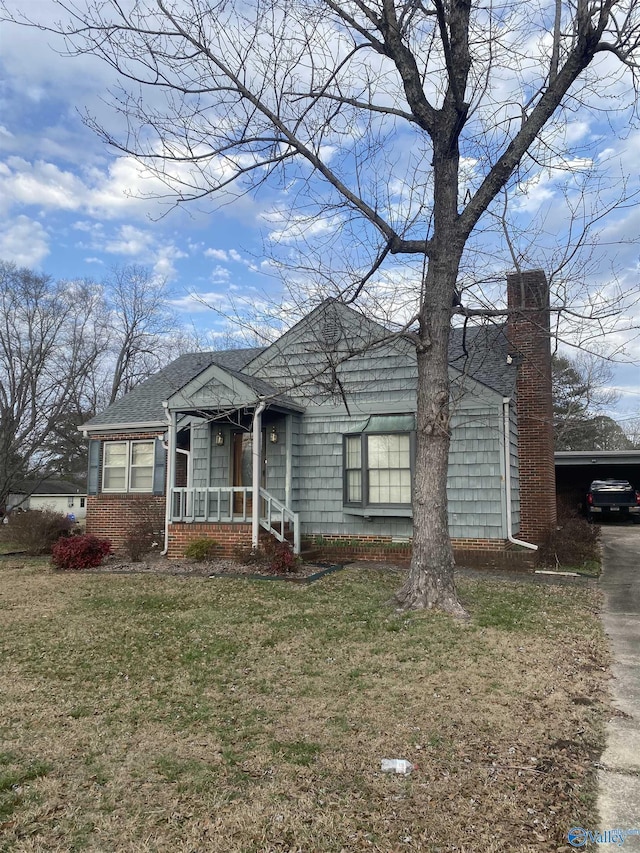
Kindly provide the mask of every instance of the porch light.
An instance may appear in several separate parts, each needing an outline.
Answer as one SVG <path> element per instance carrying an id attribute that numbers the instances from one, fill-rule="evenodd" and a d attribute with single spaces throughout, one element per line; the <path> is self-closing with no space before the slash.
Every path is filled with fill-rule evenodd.
<path id="1" fill-rule="evenodd" d="M 219 429 L 216 436 L 216 445 L 219 446 L 223 446 L 225 440 L 223 432 Z"/>
<path id="2" fill-rule="evenodd" d="M 274 425 L 273 427 L 272 425 L 269 438 L 270 442 L 274 444 L 278 442 L 278 434 Z"/>

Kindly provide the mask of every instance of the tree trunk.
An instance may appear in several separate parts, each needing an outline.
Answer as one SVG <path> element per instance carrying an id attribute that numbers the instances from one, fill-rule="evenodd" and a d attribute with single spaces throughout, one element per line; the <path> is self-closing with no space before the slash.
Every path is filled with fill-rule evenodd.
<path id="1" fill-rule="evenodd" d="M 458 272 L 459 260 L 450 248 L 439 261 L 430 261 L 425 284 L 425 301 L 421 319 L 421 343 L 417 349 L 417 395 L 415 476 L 413 490 L 413 536 L 411 564 L 407 580 L 396 596 L 399 605 L 406 609 L 439 609 L 459 617 L 468 615 L 457 599 L 453 578 L 454 558 L 448 529 L 447 482 L 448 455 L 450 443 L 448 349 L 452 301 Z"/>

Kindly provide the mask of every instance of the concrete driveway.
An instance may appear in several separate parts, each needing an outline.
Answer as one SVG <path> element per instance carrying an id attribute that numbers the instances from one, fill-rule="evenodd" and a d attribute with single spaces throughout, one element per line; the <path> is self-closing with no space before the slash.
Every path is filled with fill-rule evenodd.
<path id="1" fill-rule="evenodd" d="M 590 849 L 614 849 L 621 846 L 624 851 L 640 851 L 640 525 L 626 524 L 610 524 L 602 527 L 603 557 L 603 570 L 600 585 L 605 594 L 603 620 L 605 629 L 610 639 L 613 656 L 611 691 L 613 695 L 613 705 L 620 713 L 607 724 L 606 747 L 601 760 L 603 766 L 599 774 L 599 800 L 600 826 L 594 829 L 604 833 L 609 830 L 637 831 L 625 836 L 622 845 L 618 836 L 602 836 L 599 843 L 585 845 Z"/>

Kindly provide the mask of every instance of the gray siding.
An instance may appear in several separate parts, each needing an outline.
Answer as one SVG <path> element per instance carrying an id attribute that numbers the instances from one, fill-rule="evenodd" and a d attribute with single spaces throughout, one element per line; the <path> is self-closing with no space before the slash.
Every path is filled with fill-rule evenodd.
<path id="1" fill-rule="evenodd" d="M 323 323 L 303 323 L 285 336 L 286 346 L 280 347 L 278 342 L 248 366 L 247 372 L 267 380 L 309 410 L 318 407 L 343 406 L 343 391 L 354 408 L 381 400 L 389 404 L 402 404 L 401 410 L 409 410 L 414 407 L 416 374 L 415 357 L 410 346 L 402 340 L 378 344 L 382 329 L 349 311 L 339 311 L 340 339 L 336 342 L 328 342 L 322 338 Z"/>
<path id="2" fill-rule="evenodd" d="M 210 424 L 206 424 L 192 425 L 191 432 L 191 450 L 192 484 L 195 487 L 205 487 L 209 485 L 208 478 L 208 470 L 211 445 L 210 437 L 211 433 Z"/>
<path id="3" fill-rule="evenodd" d="M 343 483 L 342 436 L 361 423 L 361 419 L 342 415 L 331 417 L 324 415 L 306 416 L 301 422 L 298 436 L 293 509 L 300 513 L 304 535 L 379 535 L 405 538 L 412 534 L 412 521 L 410 517 L 374 517 L 367 519 L 344 508 L 342 500 Z M 459 406 L 452 419 L 452 440 L 450 449 L 448 487 L 450 535 L 455 538 L 505 539 L 506 535 L 504 524 L 504 490 L 501 465 L 502 441 L 501 408 L 495 404 L 489 412 L 476 405 Z"/>
<path id="4" fill-rule="evenodd" d="M 502 451 L 503 443 L 502 436 L 501 407 L 495 404 L 489 412 L 477 405 L 460 405 L 452 416 L 452 438 L 450 448 L 447 486 L 449 505 L 449 525 L 450 535 L 455 538 L 505 538 L 504 525 L 504 496 Z"/>
<path id="5" fill-rule="evenodd" d="M 362 415 L 337 414 L 320 413 L 291 416 L 292 474 L 292 509 L 300 513 L 303 535 L 377 535 L 404 538 L 412 535 L 411 516 L 366 518 L 343 506 L 343 435 L 362 426 Z M 506 539 L 505 516 L 502 411 L 497 394 L 490 408 L 477 397 L 469 395 L 466 401 L 455 406 L 452 418 L 452 437 L 449 460 L 448 488 L 450 535 L 455 538 Z M 231 442 L 229 427 L 222 427 L 226 444 L 220 448 L 214 443 L 218 425 L 195 426 L 192 437 L 193 486 L 225 486 L 230 484 Z M 266 414 L 263 422 L 266 430 L 266 482 L 268 491 L 284 503 L 286 495 L 286 417 Z M 515 505 L 514 526 L 517 521 L 517 454 L 515 422 L 512 417 L 511 452 Z M 276 426 L 279 441 L 273 445 L 268 439 L 272 423 Z M 206 469 L 210 459 L 209 481 L 206 483 Z"/>
<path id="6" fill-rule="evenodd" d="M 518 531 L 520 526 L 520 494 L 519 471 L 518 426 L 517 428 L 517 413 L 515 401 L 512 401 L 510 405 L 510 418 L 509 427 L 511 482 L 511 500 L 512 522 L 512 532 Z"/>
<path id="7" fill-rule="evenodd" d="M 263 419 L 263 426 L 266 430 L 266 450 L 265 454 L 266 462 L 266 488 L 274 497 L 283 502 L 285 501 L 286 472 L 286 420 L 284 416 L 279 417 L 271 415 L 267 412 Z M 270 433 L 273 425 L 277 430 L 278 440 L 276 444 L 270 442 Z"/>

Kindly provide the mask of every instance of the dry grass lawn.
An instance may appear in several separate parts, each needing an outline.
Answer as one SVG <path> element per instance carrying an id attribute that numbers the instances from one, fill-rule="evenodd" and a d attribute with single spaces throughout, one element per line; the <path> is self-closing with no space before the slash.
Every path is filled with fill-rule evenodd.
<path id="1" fill-rule="evenodd" d="M 348 569 L 308 587 L 241 580 L 53 573 L 44 561 L 0 560 L 1 683 L 0 687 L 0 851 L 145 851 L 251 853 L 255 851 L 467 851 L 473 853 L 566 850 L 566 832 L 572 825 L 594 825 L 594 764 L 601 749 L 606 700 L 606 646 L 597 617 L 598 595 L 589 588 L 475 580 L 460 581 L 460 592 L 473 617 L 464 626 L 434 613 L 399 614 L 386 604 L 400 580 L 391 573 Z M 408 778 L 380 773 L 380 760 L 403 756 L 417 765 Z"/>

